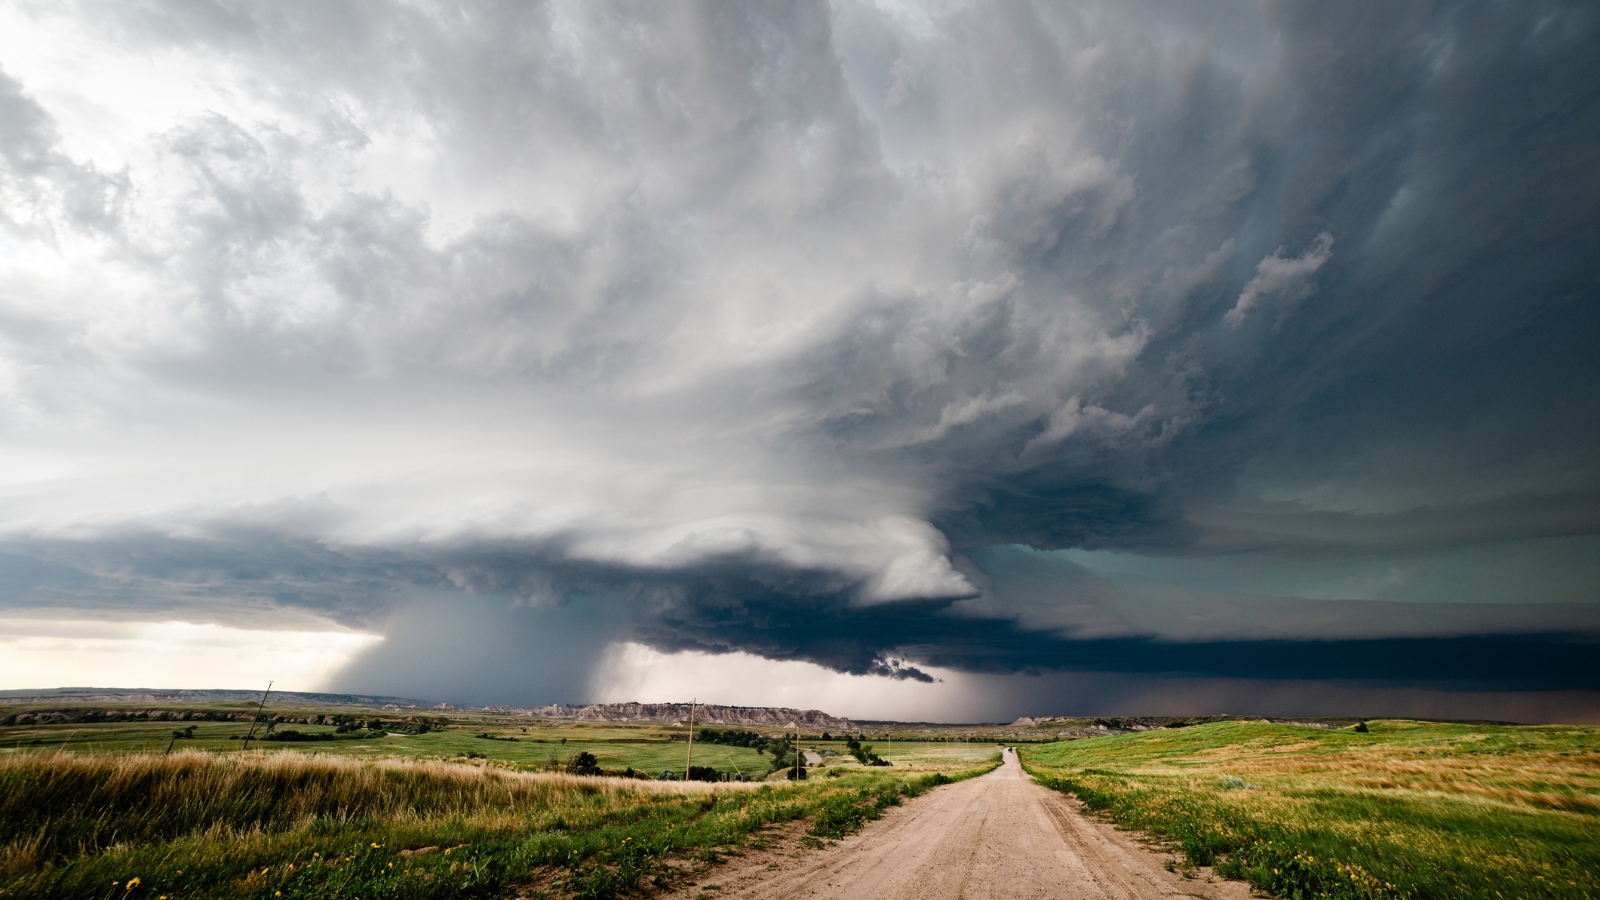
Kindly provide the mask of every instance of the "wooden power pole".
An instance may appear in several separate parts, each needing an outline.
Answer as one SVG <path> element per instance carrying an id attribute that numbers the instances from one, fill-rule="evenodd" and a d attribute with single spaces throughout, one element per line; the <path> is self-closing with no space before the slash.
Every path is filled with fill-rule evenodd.
<path id="1" fill-rule="evenodd" d="M 274 682 L 269 680 L 269 684 L 262 698 L 258 707 L 258 711 L 244 742 L 243 750 L 248 750 L 248 745 L 253 736 L 256 726 L 260 720 L 261 714 L 264 709 L 264 705 Z"/>
<path id="2" fill-rule="evenodd" d="M 697 698 L 692 698 L 691 705 L 691 712 L 689 726 L 688 749 L 686 764 L 685 781 L 690 780 L 692 773 L 692 756 L 694 736 L 694 721 L 695 707 Z"/>

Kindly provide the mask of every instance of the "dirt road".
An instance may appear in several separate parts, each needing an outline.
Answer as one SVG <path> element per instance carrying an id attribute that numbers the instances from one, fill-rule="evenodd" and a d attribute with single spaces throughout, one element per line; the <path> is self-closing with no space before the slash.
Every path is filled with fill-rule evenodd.
<path id="1" fill-rule="evenodd" d="M 855 835 L 824 849 L 794 857 L 755 857 L 733 864 L 690 889 L 701 896 L 753 898 L 858 898 L 874 900 L 942 900 L 948 898 L 1049 898 L 1053 900 L 1118 900 L 1159 897 L 1248 898 L 1248 889 L 1243 884 L 1184 878 L 1163 868 L 1165 857 L 1148 851 L 1111 827 L 1083 818 L 1065 797 L 1034 784 L 1022 771 L 1014 753 L 1007 750 L 1002 767 L 988 775 L 935 790 L 890 812 Z"/>

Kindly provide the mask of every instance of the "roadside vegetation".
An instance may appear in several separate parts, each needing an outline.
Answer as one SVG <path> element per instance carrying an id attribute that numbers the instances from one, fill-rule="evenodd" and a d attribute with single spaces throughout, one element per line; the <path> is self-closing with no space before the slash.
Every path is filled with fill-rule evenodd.
<path id="1" fill-rule="evenodd" d="M 1237 721 L 1020 748 L 1025 766 L 1042 784 L 1075 795 L 1090 809 L 1176 846 L 1188 866 L 1214 866 L 1217 873 L 1285 898 L 1600 898 L 1600 729 L 1574 726 L 1495 726 L 1371 720 L 1343 730 Z"/>
<path id="2" fill-rule="evenodd" d="M 695 746 L 695 762 L 723 763 L 710 784 L 681 780 L 685 731 L 655 726 L 511 724 L 482 721 L 439 723 L 401 733 L 392 718 L 371 729 L 372 716 L 278 723 L 272 733 L 329 734 L 330 738 L 275 740 L 246 752 L 235 736 L 251 724 L 217 715 L 211 718 L 23 724 L 5 731 L 10 749 L 0 753 L 0 898 L 388 898 L 459 898 L 551 895 L 590 898 L 651 891 L 681 873 L 754 842 L 772 825 L 806 819 L 807 841 L 837 839 L 926 788 L 993 768 L 994 745 L 955 755 L 946 748 L 909 748 L 898 766 L 868 768 L 837 750 L 802 783 L 766 771 L 773 756 L 793 762 L 793 739 L 769 734 L 762 749 L 715 743 Z M 771 781 L 738 782 L 737 753 L 759 762 L 743 770 Z M 635 765 L 633 778 L 607 777 L 614 764 Z M 815 754 L 833 745 L 807 736 L 801 745 Z M 668 767 L 680 770 L 671 781 L 658 776 Z"/>

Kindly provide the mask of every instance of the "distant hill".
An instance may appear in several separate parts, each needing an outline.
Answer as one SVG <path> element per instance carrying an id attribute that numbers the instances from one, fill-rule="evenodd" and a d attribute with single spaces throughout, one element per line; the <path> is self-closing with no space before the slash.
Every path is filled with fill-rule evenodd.
<path id="1" fill-rule="evenodd" d="M 45 690 L 22 690 L 0 691 L 0 704 L 52 702 L 90 703 L 189 703 L 257 701 L 262 697 L 262 690 L 178 690 L 71 687 Z M 274 705 L 289 704 L 363 706 L 397 706 L 409 708 L 420 707 L 420 702 L 411 699 L 385 696 L 330 693 L 311 693 L 273 690 L 268 701 Z"/>
<path id="2" fill-rule="evenodd" d="M 628 703 L 523 707 L 498 706 L 487 707 L 486 711 L 502 714 L 549 718 L 600 721 L 628 721 L 689 722 L 690 703 Z M 778 727 L 799 724 L 802 728 L 847 730 L 853 727 L 851 719 L 829 715 L 817 710 L 764 707 L 747 707 L 695 704 L 694 720 L 697 725 L 748 725 Z"/>
<path id="3" fill-rule="evenodd" d="M 1061 716 L 1021 717 L 1012 722 L 1009 727 L 1022 730 L 1011 734 L 1018 737 L 1044 734 L 1059 737 L 1086 737 L 1187 727 L 1218 722 L 1247 722 L 1333 729 L 1348 727 L 1372 717 L 1301 717 L 1295 718 L 1234 715 L 1200 715 L 1196 716 L 1111 716 L 1105 717 Z M 1429 719 L 1434 722 L 1451 721 L 1463 724 L 1508 725 L 1512 723 L 1481 720 L 1447 720 Z"/>
<path id="4" fill-rule="evenodd" d="M 458 707 L 447 704 L 426 705 L 414 699 L 377 695 L 273 691 L 267 704 L 272 707 L 329 705 L 363 706 L 469 712 L 475 709 L 494 714 L 588 721 L 618 721 L 689 722 L 689 703 L 621 703 L 581 705 Z M 0 704 L 74 703 L 157 704 L 259 701 L 261 690 L 179 690 L 73 687 L 53 689 L 0 691 Z M 695 704 L 695 724 L 788 727 L 798 723 L 802 728 L 847 730 L 855 726 L 851 719 L 833 716 L 820 711 L 767 707 L 745 707 Z"/>

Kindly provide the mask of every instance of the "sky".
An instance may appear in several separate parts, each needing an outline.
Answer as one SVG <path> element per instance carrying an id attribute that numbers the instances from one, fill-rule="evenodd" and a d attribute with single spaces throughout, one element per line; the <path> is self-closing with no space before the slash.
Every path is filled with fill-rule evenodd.
<path id="1" fill-rule="evenodd" d="M 481 3 L 20 0 L 0 10 L 0 685 L 344 689 L 467 705 L 682 699 L 815 708 L 859 718 L 985 721 L 1054 714 L 1402 715 L 1600 722 L 1600 9 L 1588 2 L 1091 2 Z"/>

